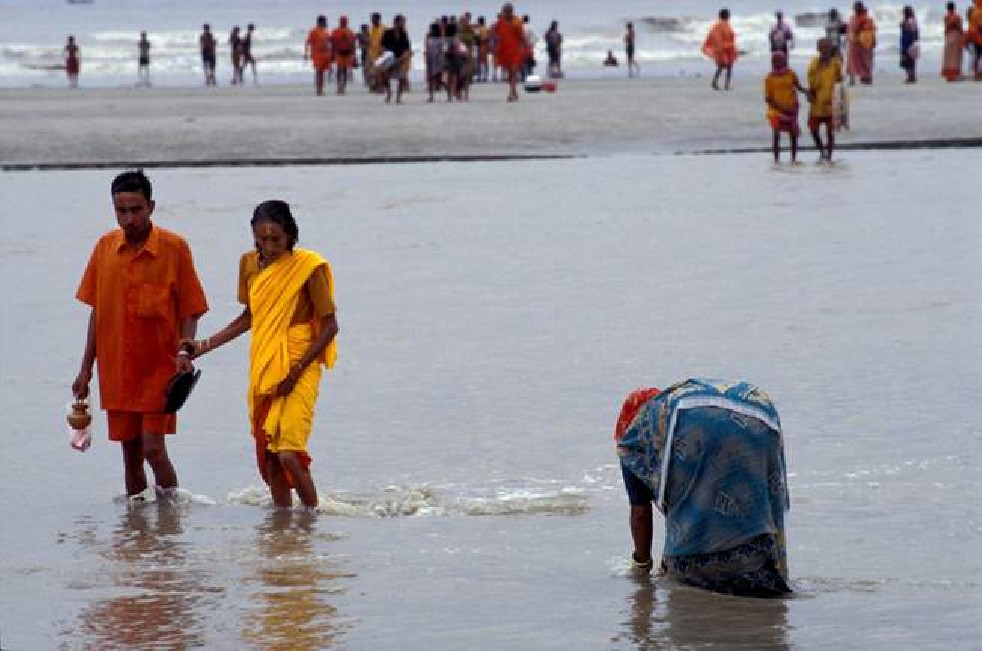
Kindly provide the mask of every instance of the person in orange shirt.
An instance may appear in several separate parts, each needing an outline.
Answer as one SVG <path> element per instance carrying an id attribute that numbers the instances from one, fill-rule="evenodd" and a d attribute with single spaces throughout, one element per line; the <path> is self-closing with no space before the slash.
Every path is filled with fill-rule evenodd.
<path id="1" fill-rule="evenodd" d="M 331 33 L 331 46 L 337 67 L 337 95 L 344 95 L 346 87 L 355 59 L 356 36 L 348 26 L 348 16 L 340 16 L 339 21 L 339 27 Z"/>
<path id="2" fill-rule="evenodd" d="M 713 90 L 719 90 L 718 82 L 722 72 L 726 73 L 724 85 L 725 89 L 729 91 L 733 65 L 738 57 L 738 53 L 735 43 L 735 34 L 729 23 L 730 15 L 729 10 L 724 8 L 719 13 L 719 19 L 711 29 L 706 38 L 702 47 L 702 52 L 716 62 L 717 68 L 712 83 Z"/>
<path id="3" fill-rule="evenodd" d="M 526 63 L 527 53 L 524 25 L 523 21 L 515 15 L 512 3 L 505 3 L 498 20 L 493 29 L 496 36 L 496 56 L 498 64 L 506 71 L 509 87 L 508 102 L 513 102 L 519 100 L 516 86 L 520 69 Z"/>
<path id="4" fill-rule="evenodd" d="M 119 174 L 112 182 L 111 193 L 119 228 L 102 236 L 95 246 L 77 292 L 77 299 L 91 307 L 81 368 L 71 387 L 76 400 L 88 398 L 93 366 L 97 362 L 101 405 L 107 413 L 109 438 L 122 444 L 126 492 L 132 500 L 146 500 L 150 497 L 143 461 L 150 465 L 157 486 L 164 491 L 176 489 L 179 481 L 168 454 L 164 435 L 176 433 L 176 415 L 164 413 L 166 385 L 176 370 L 191 370 L 190 353 L 194 348 L 179 349 L 180 342 L 194 338 L 198 319 L 209 309 L 187 243 L 179 235 L 154 225 L 150 220 L 155 207 L 151 183 L 141 170 Z"/>
<path id="5" fill-rule="evenodd" d="M 797 139 L 800 132 L 798 121 L 799 106 L 797 90 L 807 94 L 808 90 L 801 85 L 796 74 L 787 64 L 787 55 L 780 51 L 772 53 L 772 71 L 767 76 L 764 83 L 765 99 L 768 108 L 767 117 L 773 132 L 772 146 L 775 163 L 779 161 L 780 145 L 780 132 L 789 132 L 791 148 L 791 161 L 796 163 L 797 149 Z"/>
<path id="6" fill-rule="evenodd" d="M 325 73 L 329 70 L 331 63 L 331 51 L 330 34 L 327 27 L 327 18 L 323 15 L 318 15 L 316 25 L 309 31 L 305 42 L 304 61 L 311 60 L 315 71 L 315 79 L 316 95 L 324 95 L 324 83 Z"/>

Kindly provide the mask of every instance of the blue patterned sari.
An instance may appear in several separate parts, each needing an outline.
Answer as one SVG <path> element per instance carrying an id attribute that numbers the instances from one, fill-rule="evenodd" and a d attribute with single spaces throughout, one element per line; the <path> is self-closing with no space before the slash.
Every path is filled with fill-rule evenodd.
<path id="1" fill-rule="evenodd" d="M 789 593 L 783 516 L 790 506 L 779 416 L 765 392 L 747 382 L 727 383 L 711 380 L 691 379 L 673 386 L 647 401 L 625 431 L 617 447 L 622 466 L 649 487 L 657 507 L 667 519 L 663 561 L 667 574 L 685 583 L 724 593 L 767 596 Z"/>

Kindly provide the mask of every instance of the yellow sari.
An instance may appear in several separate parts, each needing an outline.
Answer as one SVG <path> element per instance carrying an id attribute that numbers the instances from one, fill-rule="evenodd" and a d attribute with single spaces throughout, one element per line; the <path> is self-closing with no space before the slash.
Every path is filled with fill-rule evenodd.
<path id="1" fill-rule="evenodd" d="M 332 300 L 333 296 L 333 280 L 329 263 L 314 251 L 298 249 L 284 255 L 257 275 L 249 288 L 249 306 L 252 315 L 248 399 L 250 420 L 257 445 L 257 460 L 262 474 L 265 470 L 264 460 L 266 452 L 293 451 L 298 453 L 306 466 L 310 461 L 306 448 L 312 428 L 314 408 L 318 396 L 322 365 L 332 368 L 336 359 L 336 342 L 332 341 L 325 350 L 323 356 L 305 369 L 292 392 L 284 397 L 274 396 L 276 388 L 288 375 L 292 365 L 301 358 L 317 335 L 317 316 L 309 323 L 291 325 L 303 287 L 316 269 L 324 265 Z"/>

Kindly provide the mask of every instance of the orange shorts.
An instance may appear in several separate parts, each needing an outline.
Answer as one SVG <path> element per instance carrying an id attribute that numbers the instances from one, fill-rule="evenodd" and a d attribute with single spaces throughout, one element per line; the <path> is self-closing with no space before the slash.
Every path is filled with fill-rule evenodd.
<path id="1" fill-rule="evenodd" d="M 324 72 L 328 70 L 331 66 L 331 61 L 330 57 L 315 56 L 312 60 L 315 71 L 320 72 Z"/>
<path id="2" fill-rule="evenodd" d="M 126 411 L 107 411 L 107 417 L 109 440 L 117 442 L 126 442 L 134 440 L 142 434 L 152 434 L 159 435 L 176 433 L 176 414 L 132 412 Z"/>
<path id="3" fill-rule="evenodd" d="M 808 129 L 815 132 L 821 124 L 826 124 L 829 128 L 833 128 L 834 125 L 832 116 L 809 116 L 808 121 Z"/>

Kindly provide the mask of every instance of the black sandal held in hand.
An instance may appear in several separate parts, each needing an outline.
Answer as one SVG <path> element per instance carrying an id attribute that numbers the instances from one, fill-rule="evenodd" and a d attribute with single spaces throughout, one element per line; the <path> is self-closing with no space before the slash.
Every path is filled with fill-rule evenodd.
<path id="1" fill-rule="evenodd" d="M 168 382 L 165 392 L 165 402 L 164 413 L 174 413 L 180 409 L 185 403 L 198 380 L 201 374 L 201 370 L 178 371 Z"/>

